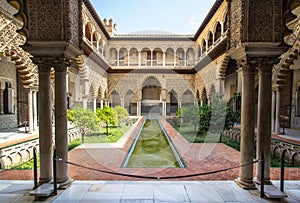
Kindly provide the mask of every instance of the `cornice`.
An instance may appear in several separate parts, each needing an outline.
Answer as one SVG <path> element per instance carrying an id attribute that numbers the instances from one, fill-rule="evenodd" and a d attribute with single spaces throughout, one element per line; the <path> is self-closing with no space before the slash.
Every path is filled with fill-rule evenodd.
<path id="1" fill-rule="evenodd" d="M 199 28 L 194 36 L 194 39 L 192 40 L 196 41 L 202 32 L 210 21 L 211 19 L 217 11 L 223 2 L 225 0 L 216 0 L 216 1 L 212 7 L 203 21 Z"/>
<path id="2" fill-rule="evenodd" d="M 103 24 L 101 20 L 100 19 L 100 18 L 90 1 L 91 0 L 83 0 L 83 2 L 96 22 L 101 29 L 104 34 L 108 40 L 111 38 L 109 34 Z"/>

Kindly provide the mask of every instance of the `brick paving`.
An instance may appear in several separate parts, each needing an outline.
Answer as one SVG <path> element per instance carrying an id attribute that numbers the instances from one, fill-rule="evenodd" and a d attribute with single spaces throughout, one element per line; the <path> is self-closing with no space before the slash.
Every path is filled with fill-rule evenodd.
<path id="1" fill-rule="evenodd" d="M 238 166 L 240 163 L 240 153 L 237 151 L 223 144 L 208 143 L 196 144 L 189 143 L 171 126 L 164 120 L 161 120 L 167 132 L 171 138 L 177 149 L 187 165 L 187 168 L 122 168 L 121 165 L 142 122 L 141 120 L 137 125 L 137 128 L 133 129 L 116 144 L 87 144 L 77 148 L 69 152 L 69 161 L 78 164 L 97 169 L 120 173 L 156 177 L 177 176 L 193 174 L 219 170 L 226 168 Z M 141 178 L 136 178 L 107 174 L 70 165 L 69 168 L 69 174 L 72 179 L 77 180 L 148 180 Z M 233 180 L 239 176 L 239 168 L 215 174 L 179 179 L 171 179 L 174 180 Z M 25 170 L 21 171 L 11 170 L 0 173 L 0 179 L 5 180 L 29 180 L 33 178 L 32 171 Z M 285 180 L 300 180 L 300 168 L 285 168 Z M 271 180 L 278 180 L 280 176 L 280 168 L 271 168 Z"/>

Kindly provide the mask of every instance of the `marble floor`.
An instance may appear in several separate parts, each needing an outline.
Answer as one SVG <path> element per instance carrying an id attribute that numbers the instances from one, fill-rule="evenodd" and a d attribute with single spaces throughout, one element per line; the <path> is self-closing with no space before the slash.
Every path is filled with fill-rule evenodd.
<path id="1" fill-rule="evenodd" d="M 180 182 L 153 181 L 74 181 L 73 183 L 68 189 L 59 191 L 57 196 L 53 196 L 47 199 L 37 201 L 29 193 L 33 186 L 33 181 L 8 181 L 2 180 L 0 183 L 0 203 L 6 203 L 10 202 L 14 203 L 23 202 L 61 202 L 65 203 L 84 202 L 90 203 L 95 202 L 106 202 L 110 203 L 119 202 L 117 203 L 130 202 L 184 202 L 225 203 L 234 203 L 275 202 L 298 203 L 300 202 L 300 181 L 286 181 L 285 186 L 285 193 L 289 196 L 286 198 L 281 200 L 277 199 L 272 200 L 259 198 L 258 191 L 256 190 L 243 190 L 232 181 L 184 181 Z M 273 184 L 278 187 L 279 182 L 274 180 Z"/>

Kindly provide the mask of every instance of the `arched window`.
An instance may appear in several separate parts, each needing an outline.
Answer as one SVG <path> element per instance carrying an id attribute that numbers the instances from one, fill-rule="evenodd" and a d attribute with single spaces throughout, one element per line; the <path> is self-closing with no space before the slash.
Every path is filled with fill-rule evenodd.
<path id="1" fill-rule="evenodd" d="M 210 31 L 208 43 L 208 48 L 210 48 L 213 44 L 214 43 L 213 40 L 213 33 L 211 32 Z"/>
<path id="2" fill-rule="evenodd" d="M 161 48 L 155 48 L 153 51 L 153 66 L 162 66 L 163 64 L 163 53 Z"/>
<path id="3" fill-rule="evenodd" d="M 215 41 L 216 41 L 220 38 L 222 33 L 221 28 L 222 30 L 221 25 L 219 21 L 216 27 L 215 34 Z"/>
<path id="4" fill-rule="evenodd" d="M 91 42 L 92 31 L 91 30 L 91 24 L 89 23 L 87 23 L 85 27 L 85 37 Z"/>
<path id="5" fill-rule="evenodd" d="M 168 48 L 166 51 L 166 64 L 164 65 L 169 66 L 173 66 L 174 64 L 174 50 L 172 48 Z"/>
<path id="6" fill-rule="evenodd" d="M 126 48 L 122 48 L 121 50 L 120 48 L 119 55 L 119 66 L 127 66 L 128 64 L 128 52 Z"/>
<path id="7" fill-rule="evenodd" d="M 138 50 L 135 48 L 131 48 L 129 53 L 130 57 L 130 64 L 128 65 L 133 66 L 138 66 L 138 62 L 139 58 L 138 59 L 139 55 Z"/>
<path id="8" fill-rule="evenodd" d="M 13 113 L 12 102 L 12 89 L 11 84 L 10 82 L 6 82 L 5 84 L 5 88 L 3 94 L 3 106 L 4 114 L 11 114 Z"/>
<path id="9" fill-rule="evenodd" d="M 115 48 L 111 48 L 109 52 L 109 61 L 110 65 L 115 66 L 119 65 L 118 64 L 117 62 L 118 62 L 117 50 Z"/>
<path id="10" fill-rule="evenodd" d="M 185 66 L 185 51 L 181 48 L 179 48 L 176 53 L 176 66 Z"/>
<path id="11" fill-rule="evenodd" d="M 206 40 L 203 39 L 202 42 L 202 54 L 201 55 L 207 51 L 206 46 L 207 42 L 206 44 Z"/>
<path id="12" fill-rule="evenodd" d="M 187 51 L 187 55 L 186 53 L 187 57 L 187 66 L 191 66 L 195 65 L 195 52 L 193 48 L 189 48 Z"/>
<path id="13" fill-rule="evenodd" d="M 141 61 L 141 65 L 144 66 L 151 66 L 151 58 L 152 58 L 151 54 L 151 50 L 148 48 L 143 48 L 141 52 L 141 58 L 142 56 Z"/>
<path id="14" fill-rule="evenodd" d="M 300 117 L 300 85 L 299 85 L 297 90 L 296 103 L 296 114 L 294 114 L 298 117 Z"/>

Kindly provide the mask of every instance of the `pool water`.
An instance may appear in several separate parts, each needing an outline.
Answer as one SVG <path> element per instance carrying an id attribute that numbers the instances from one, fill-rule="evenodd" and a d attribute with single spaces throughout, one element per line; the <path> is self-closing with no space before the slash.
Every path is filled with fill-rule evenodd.
<path id="1" fill-rule="evenodd" d="M 156 119 L 146 119 L 139 134 L 136 139 L 139 139 L 132 143 L 131 149 L 127 157 L 125 161 L 124 167 L 133 168 L 179 168 L 180 164 L 178 163 L 178 159 L 174 154 L 175 147 L 171 148 L 170 144 L 173 144 L 168 139 L 161 127 L 159 121 Z"/>

